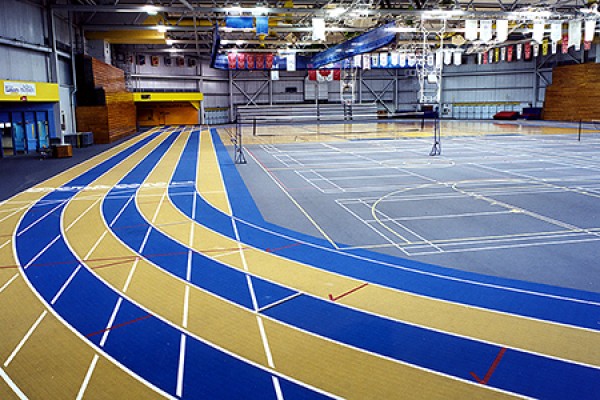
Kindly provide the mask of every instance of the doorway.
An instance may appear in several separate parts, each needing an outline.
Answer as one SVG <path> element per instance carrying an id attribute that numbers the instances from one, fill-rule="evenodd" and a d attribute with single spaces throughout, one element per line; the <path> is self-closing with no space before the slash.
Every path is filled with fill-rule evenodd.
<path id="1" fill-rule="evenodd" d="M 18 111 L 9 113 L 0 113 L 0 129 L 2 136 L 2 152 L 4 156 L 25 154 L 39 152 L 45 153 L 50 148 L 50 133 L 48 117 L 48 112 L 44 111 L 29 111 L 25 112 Z"/>

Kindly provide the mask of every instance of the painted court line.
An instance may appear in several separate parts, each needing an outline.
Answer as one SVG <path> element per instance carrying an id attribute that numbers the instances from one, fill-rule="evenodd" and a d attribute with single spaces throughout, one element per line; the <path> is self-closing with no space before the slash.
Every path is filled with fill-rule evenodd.
<path id="1" fill-rule="evenodd" d="M 53 239 L 41 250 L 23 267 L 23 269 L 27 269 L 28 268 L 46 251 L 61 238 L 60 234 Z"/>
<path id="2" fill-rule="evenodd" d="M 12 390 L 17 397 L 21 400 L 28 400 L 28 398 L 22 391 L 14 382 L 6 372 L 5 372 L 3 368 L 0 368 L 0 376 Z"/>
<path id="3" fill-rule="evenodd" d="M 47 314 L 47 310 L 44 310 L 27 332 L 23 337 L 16 347 L 4 363 L 5 368 L 11 363 L 14 358 L 30 337 L 42 321 Z"/>
<path id="4" fill-rule="evenodd" d="M 110 331 L 108 328 L 114 325 L 115 320 L 119 310 L 122 303 L 123 298 L 119 297 L 107 324 L 106 326 L 99 344 L 100 347 L 104 347 L 105 344 L 109 335 Z"/>
<path id="5" fill-rule="evenodd" d="M 180 343 L 179 359 L 177 375 L 176 394 L 178 397 L 182 397 L 183 393 L 184 370 L 185 364 L 186 334 L 182 332 L 181 334 Z"/>
<path id="6" fill-rule="evenodd" d="M 100 357 L 96 354 L 95 354 L 90 365 L 86 374 L 83 382 L 77 395 L 76 400 L 81 400 L 83 397 L 88 385 L 96 365 L 99 358 Z"/>
<path id="7" fill-rule="evenodd" d="M 124 322 L 116 325 L 110 326 L 104 329 L 90 333 L 86 335 L 85 336 L 89 338 L 103 333 L 109 331 L 110 331 L 124 327 L 144 320 L 152 317 L 152 314 L 146 314 L 146 315 L 127 321 Z"/>
<path id="8" fill-rule="evenodd" d="M 70 283 L 74 278 L 81 268 L 81 264 L 79 264 L 72 273 L 62 286 L 58 291 L 49 304 L 54 305 L 59 298 Z"/>
<path id="9" fill-rule="evenodd" d="M 337 296 L 334 296 L 331 294 L 328 295 L 329 299 L 334 302 L 355 292 L 369 285 L 367 284 L 369 283 L 365 283 L 352 289 Z"/>
<path id="10" fill-rule="evenodd" d="M 40 217 L 38 218 L 29 225 L 19 232 L 18 231 L 17 236 L 20 236 L 27 231 L 44 219 L 49 215 L 59 208 L 69 200 L 62 200 L 53 208 Z"/>
<path id="11" fill-rule="evenodd" d="M 2 293 L 16 278 L 20 275 L 17 273 L 11 277 L 1 288 L 0 286 L 0 293 Z"/>
<path id="12" fill-rule="evenodd" d="M 304 294 L 305 293 L 299 292 L 279 300 L 267 305 L 262 307 L 257 310 L 260 314 L 261 313 L 273 307 L 280 305 L 284 303 L 300 296 Z"/>

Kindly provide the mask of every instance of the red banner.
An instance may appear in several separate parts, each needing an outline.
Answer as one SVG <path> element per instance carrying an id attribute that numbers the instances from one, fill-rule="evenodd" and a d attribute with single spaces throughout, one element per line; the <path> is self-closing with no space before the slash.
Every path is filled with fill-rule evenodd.
<path id="1" fill-rule="evenodd" d="M 256 55 L 256 68 L 259 69 L 264 69 L 265 56 L 261 53 L 260 53 Z"/>
<path id="2" fill-rule="evenodd" d="M 243 53 L 238 53 L 237 59 L 238 63 L 238 68 L 241 69 L 246 69 L 246 65 L 245 61 L 246 55 Z"/>
<path id="3" fill-rule="evenodd" d="M 562 52 L 563 54 L 567 54 L 568 53 L 569 43 L 568 36 L 569 35 L 565 34 L 562 39 Z"/>
<path id="4" fill-rule="evenodd" d="M 248 54 L 246 55 L 247 65 L 248 69 L 254 69 L 255 67 L 255 58 L 254 54 Z"/>
<path id="5" fill-rule="evenodd" d="M 584 41 L 584 50 L 588 51 L 591 50 L 591 46 L 592 42 L 590 41 Z"/>
<path id="6" fill-rule="evenodd" d="M 237 54 L 233 53 L 228 53 L 228 59 L 229 69 L 237 69 Z"/>
<path id="7" fill-rule="evenodd" d="M 512 62 L 513 56 L 513 46 L 511 45 L 512 46 L 508 46 L 507 51 L 507 60 L 508 62 Z"/>
<path id="8" fill-rule="evenodd" d="M 532 50 L 531 42 L 526 42 L 524 46 L 525 59 L 528 60 L 531 58 L 531 54 Z"/>
<path id="9" fill-rule="evenodd" d="M 268 53 L 265 58 L 266 62 L 266 68 L 268 69 L 272 69 L 273 65 L 273 54 Z"/>

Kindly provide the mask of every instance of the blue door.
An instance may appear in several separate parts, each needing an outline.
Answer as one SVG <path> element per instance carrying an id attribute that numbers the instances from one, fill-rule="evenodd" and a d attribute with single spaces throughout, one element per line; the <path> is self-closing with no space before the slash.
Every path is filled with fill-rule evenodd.
<path id="1" fill-rule="evenodd" d="M 9 113 L 5 112 L 0 112 L 0 157 L 4 157 L 6 155 L 13 155 L 13 147 L 12 132 Z"/>
<path id="2" fill-rule="evenodd" d="M 24 116 L 22 112 L 13 112 L 11 115 L 12 122 L 13 136 L 13 142 L 14 154 L 25 153 L 26 151 L 26 140 L 25 129 Z"/>
<path id="3" fill-rule="evenodd" d="M 26 152 L 36 152 L 38 143 L 37 136 L 36 123 L 35 112 L 25 112 L 25 124 L 26 146 Z"/>
<path id="4" fill-rule="evenodd" d="M 49 132 L 48 116 L 47 112 L 36 112 L 36 120 L 38 139 L 38 144 L 37 148 L 38 150 L 42 149 L 46 149 L 50 147 Z"/>

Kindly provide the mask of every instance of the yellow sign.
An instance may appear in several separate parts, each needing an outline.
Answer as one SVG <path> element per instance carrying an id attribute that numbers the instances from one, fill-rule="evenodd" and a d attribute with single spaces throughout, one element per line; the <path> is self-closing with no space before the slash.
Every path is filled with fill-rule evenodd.
<path id="1" fill-rule="evenodd" d="M 13 102 L 17 101 L 40 102 L 59 102 L 59 88 L 58 84 L 52 83 L 17 81 L 0 80 L 0 102 Z"/>

